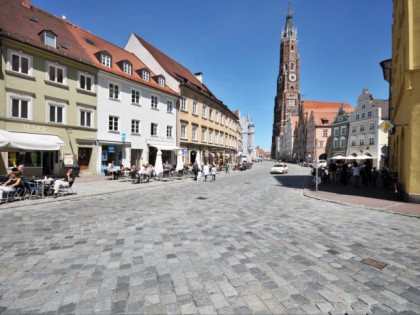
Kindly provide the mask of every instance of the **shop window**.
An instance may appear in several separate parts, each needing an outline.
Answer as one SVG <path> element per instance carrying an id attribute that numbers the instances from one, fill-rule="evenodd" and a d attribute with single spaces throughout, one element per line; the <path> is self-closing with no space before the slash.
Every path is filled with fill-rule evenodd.
<path id="1" fill-rule="evenodd" d="M 41 151 L 34 151 L 30 152 L 9 152 L 8 155 L 8 166 L 9 168 L 13 167 L 17 167 L 18 165 L 22 164 L 26 167 L 40 167 L 42 166 L 41 155 Z"/>

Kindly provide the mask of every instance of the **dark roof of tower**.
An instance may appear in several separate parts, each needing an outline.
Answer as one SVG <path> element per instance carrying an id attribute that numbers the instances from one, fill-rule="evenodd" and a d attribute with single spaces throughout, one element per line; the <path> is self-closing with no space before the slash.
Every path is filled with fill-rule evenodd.
<path id="1" fill-rule="evenodd" d="M 291 8 L 291 4 L 289 0 L 289 5 L 288 12 L 286 18 L 286 24 L 285 29 L 289 29 L 293 27 L 293 17 Z"/>

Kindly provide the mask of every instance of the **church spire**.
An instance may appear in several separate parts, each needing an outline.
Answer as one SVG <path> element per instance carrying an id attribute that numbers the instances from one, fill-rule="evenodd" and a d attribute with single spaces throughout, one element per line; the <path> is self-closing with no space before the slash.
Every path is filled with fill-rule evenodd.
<path id="1" fill-rule="evenodd" d="M 297 36 L 297 31 L 295 27 L 293 25 L 293 16 L 291 8 L 291 0 L 289 0 L 288 4 L 289 4 L 288 8 L 288 12 L 286 18 L 286 22 L 285 29 L 283 32 L 283 38 L 289 38 L 291 37 L 296 38 Z"/>

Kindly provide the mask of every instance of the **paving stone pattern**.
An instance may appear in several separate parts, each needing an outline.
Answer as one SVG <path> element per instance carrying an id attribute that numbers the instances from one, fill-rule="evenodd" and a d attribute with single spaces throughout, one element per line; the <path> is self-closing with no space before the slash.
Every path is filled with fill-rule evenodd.
<path id="1" fill-rule="evenodd" d="M 6 208 L 0 208 L 0 314 L 50 313 L 55 314 L 302 314 L 393 314 L 399 312 L 406 314 L 420 314 L 420 232 L 419 219 L 320 201 L 302 196 L 302 189 L 308 170 L 292 165 L 287 175 L 269 175 L 270 163 L 259 163 L 248 171 L 218 175 L 216 182 L 195 182 L 190 179 L 156 184 L 141 184 L 98 182 L 75 185 L 76 198 L 61 197 L 49 202 L 25 202 Z M 381 270 L 361 263 L 366 257 L 389 264 Z"/>

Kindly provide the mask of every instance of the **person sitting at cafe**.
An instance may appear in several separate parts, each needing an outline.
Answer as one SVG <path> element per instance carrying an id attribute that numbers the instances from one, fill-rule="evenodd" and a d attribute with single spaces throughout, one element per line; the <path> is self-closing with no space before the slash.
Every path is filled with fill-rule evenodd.
<path id="1" fill-rule="evenodd" d="M 117 170 L 114 165 L 115 164 L 111 163 L 108 168 L 108 170 L 107 168 L 108 173 L 113 174 L 113 179 L 115 179 L 113 180 L 118 179 L 118 174 Z"/>
<path id="2" fill-rule="evenodd" d="M 75 177 L 72 168 L 69 168 L 66 173 L 65 177 L 60 180 L 56 180 L 54 183 L 54 191 L 53 198 L 57 198 L 60 188 L 69 187 L 71 187 L 73 184 L 75 180 Z"/>
<path id="3" fill-rule="evenodd" d="M 19 177 L 19 172 L 16 168 L 16 170 L 12 171 L 8 180 L 1 186 L 0 187 L 0 192 L 1 194 L 0 205 L 3 201 L 4 195 L 6 195 L 12 192 L 16 191 L 16 190 L 21 183 L 21 179 Z"/>

